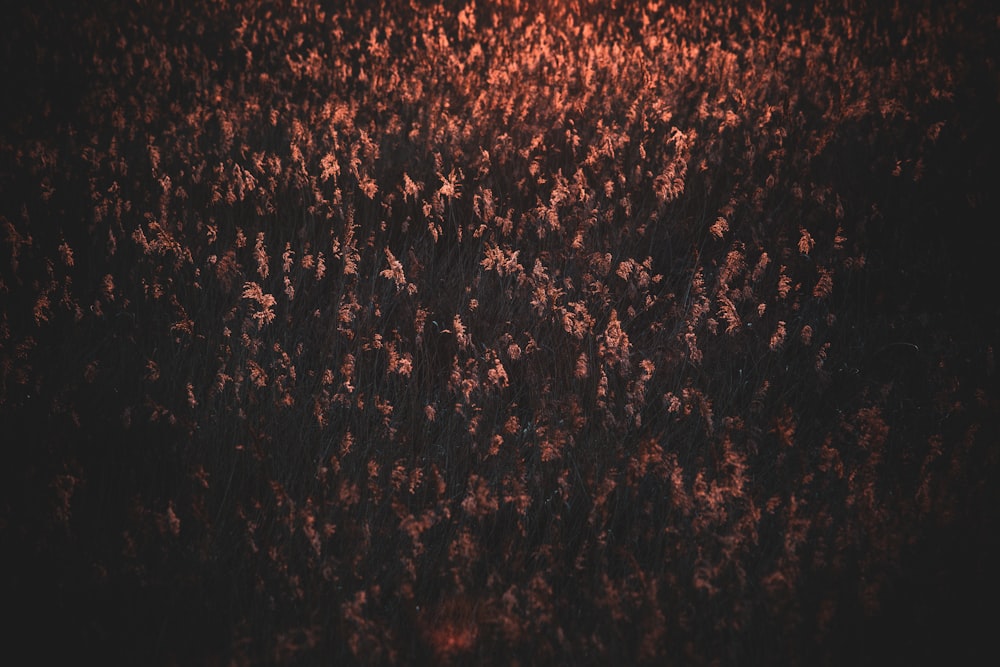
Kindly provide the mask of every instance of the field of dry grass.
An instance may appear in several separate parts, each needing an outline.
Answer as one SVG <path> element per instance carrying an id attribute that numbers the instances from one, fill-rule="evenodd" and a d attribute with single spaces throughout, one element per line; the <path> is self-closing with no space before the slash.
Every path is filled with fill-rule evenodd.
<path id="1" fill-rule="evenodd" d="M 1000 12 L 988 2 L 808 3 L 648 2 L 430 2 L 127 2 L 6 8 L 0 27 L 0 419 L 0 597 L 17 619 L 3 629 L 9 648 L 27 643 L 40 662 L 95 655 L 106 664 L 192 665 L 337 664 L 601 665 L 976 664 L 996 626 L 1000 386 L 994 364 L 1000 324 L 990 227 L 997 223 Z"/>

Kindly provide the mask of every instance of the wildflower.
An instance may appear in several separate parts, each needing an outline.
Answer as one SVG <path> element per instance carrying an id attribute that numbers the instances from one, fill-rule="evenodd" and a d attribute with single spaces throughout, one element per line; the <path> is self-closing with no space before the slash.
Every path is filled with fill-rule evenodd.
<path id="1" fill-rule="evenodd" d="M 778 285 L 777 289 L 779 298 L 783 299 L 787 297 L 791 290 L 792 285 L 791 278 L 787 275 L 785 266 L 782 266 L 780 270 Z"/>
<path id="2" fill-rule="evenodd" d="M 415 182 L 404 171 L 403 178 L 403 190 L 405 198 L 409 198 L 414 202 L 420 194 L 422 189 L 422 184 Z"/>
<path id="3" fill-rule="evenodd" d="M 340 172 L 340 166 L 335 157 L 332 153 L 324 156 L 320 161 L 321 173 L 320 177 L 321 181 L 325 183 L 331 179 L 337 180 L 336 179 Z"/>
<path id="4" fill-rule="evenodd" d="M 379 274 L 382 277 L 390 279 L 395 283 L 397 292 L 399 292 L 406 283 L 406 277 L 404 273 L 402 265 L 393 254 L 387 246 L 383 250 L 389 266 Z"/>
<path id="5" fill-rule="evenodd" d="M 254 250 L 254 257 L 257 263 L 258 273 L 262 279 L 266 279 L 269 274 L 268 264 L 269 260 L 264 243 L 264 233 L 260 231 L 257 235 Z"/>
<path id="6" fill-rule="evenodd" d="M 775 331 L 770 340 L 769 348 L 773 351 L 778 350 L 784 343 L 786 335 L 786 325 L 785 321 L 779 321 Z"/>
<path id="7" fill-rule="evenodd" d="M 464 177 L 460 168 L 456 174 L 454 167 L 446 178 L 440 173 L 437 174 L 442 182 L 442 186 L 437 192 L 442 196 L 449 199 L 453 199 L 459 196 L 461 186 L 460 181 Z"/>
<path id="8" fill-rule="evenodd" d="M 43 292 L 39 296 L 34 306 L 33 313 L 36 324 L 40 326 L 41 324 L 49 321 L 49 317 L 51 313 L 50 306 L 50 301 L 48 295 Z"/>
<path id="9" fill-rule="evenodd" d="M 64 265 L 70 268 L 74 266 L 74 261 L 73 252 L 70 246 L 64 241 L 59 247 L 59 249 Z"/>
<path id="10" fill-rule="evenodd" d="M 262 388 L 267 385 L 268 377 L 266 371 L 258 364 L 252 360 L 247 360 L 247 365 L 250 372 L 250 379 L 254 386 L 258 388 Z"/>
<path id="11" fill-rule="evenodd" d="M 491 384 L 501 387 L 507 387 L 509 383 L 508 375 L 499 358 L 494 358 L 493 362 L 494 364 L 493 368 L 488 370 L 488 378 Z"/>
<path id="12" fill-rule="evenodd" d="M 102 278 L 101 291 L 102 295 L 106 301 L 111 302 L 115 301 L 115 296 L 114 292 L 115 288 L 114 280 L 112 274 L 107 274 Z"/>
<path id="13" fill-rule="evenodd" d="M 729 298 L 724 295 L 719 295 L 718 299 L 720 307 L 719 313 L 727 324 L 726 333 L 732 335 L 740 329 L 742 322 L 738 314 L 734 303 Z"/>
<path id="14" fill-rule="evenodd" d="M 378 191 L 377 183 L 370 176 L 364 175 L 359 181 L 359 187 L 364 195 L 369 199 L 374 199 L 374 198 Z"/>
<path id="15" fill-rule="evenodd" d="M 723 217 L 719 216 L 710 228 L 710 233 L 714 236 L 719 239 L 723 238 L 724 234 L 730 229 L 727 220 Z"/>
<path id="16" fill-rule="evenodd" d="M 606 327 L 601 345 L 601 352 L 610 360 L 616 360 L 621 364 L 624 369 L 628 364 L 631 344 L 627 335 L 622 328 L 615 309 L 612 309 L 608 323 Z"/>
<path id="17" fill-rule="evenodd" d="M 701 363 L 703 356 L 702 352 L 698 346 L 698 343 L 696 334 L 689 326 L 689 330 L 685 333 L 684 337 L 688 350 L 689 359 L 693 365 L 698 365 Z"/>
<path id="18" fill-rule="evenodd" d="M 275 298 L 270 294 L 264 293 L 259 285 L 254 282 L 246 282 L 244 286 L 242 297 L 251 300 L 257 304 L 257 309 L 252 315 L 253 319 L 256 320 L 259 326 L 263 326 L 273 321 L 275 314 L 272 309 L 276 302 Z"/>
<path id="19" fill-rule="evenodd" d="M 460 316 L 456 314 L 453 320 L 453 330 L 457 341 L 462 349 L 467 349 L 472 343 L 470 335 L 466 331 Z"/>
<path id="20" fill-rule="evenodd" d="M 815 242 L 808 231 L 804 227 L 800 227 L 800 238 L 798 244 L 798 249 L 801 254 L 808 257 L 815 244 Z"/>
<path id="21" fill-rule="evenodd" d="M 755 283 L 760 280 L 770 262 L 770 258 L 766 252 L 762 252 L 751 274 L 751 281 Z"/>
<path id="22" fill-rule="evenodd" d="M 745 268 L 745 261 L 743 253 L 743 244 L 736 244 L 735 248 L 727 253 L 726 261 L 722 269 L 719 274 L 719 280 L 720 286 L 728 286 L 729 282 L 743 272 Z"/>
<path id="23" fill-rule="evenodd" d="M 813 296 L 817 298 L 826 298 L 832 294 L 833 286 L 833 280 L 832 273 L 829 269 L 821 268 L 817 271 L 819 271 L 820 276 L 813 290 Z"/>

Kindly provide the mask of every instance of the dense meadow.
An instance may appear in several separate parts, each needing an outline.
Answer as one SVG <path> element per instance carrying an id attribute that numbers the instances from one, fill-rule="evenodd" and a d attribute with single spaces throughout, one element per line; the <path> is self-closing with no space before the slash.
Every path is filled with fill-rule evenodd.
<path id="1" fill-rule="evenodd" d="M 1000 387 L 995 366 L 1000 320 L 992 229 L 999 223 L 1000 13 L 990 2 L 645 2 L 117 2 L 10 6 L 0 21 L 0 535 L 0 598 L 15 620 L 4 625 L 7 652 L 25 648 L 41 664 L 93 656 L 105 664 L 805 665 L 968 664 L 996 652 L 1000 500 Z"/>

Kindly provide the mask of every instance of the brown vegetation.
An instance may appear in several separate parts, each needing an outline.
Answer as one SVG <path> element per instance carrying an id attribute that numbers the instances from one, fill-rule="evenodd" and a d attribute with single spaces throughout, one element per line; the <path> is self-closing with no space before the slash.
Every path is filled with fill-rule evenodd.
<path id="1" fill-rule="evenodd" d="M 6 106 L 0 131 L 0 413 L 5 453 L 0 510 L 4 598 L 18 607 L 17 636 L 41 639 L 38 649 L 132 664 L 839 664 L 970 656 L 991 624 L 967 606 L 996 592 L 998 386 L 993 362 L 999 324 L 979 222 L 996 215 L 997 16 L 986 2 L 814 3 L 569 3 L 553 10 L 518 2 L 246 2 L 194 3 L 113 2 L 55 11 L 16 9 L 4 24 Z"/>

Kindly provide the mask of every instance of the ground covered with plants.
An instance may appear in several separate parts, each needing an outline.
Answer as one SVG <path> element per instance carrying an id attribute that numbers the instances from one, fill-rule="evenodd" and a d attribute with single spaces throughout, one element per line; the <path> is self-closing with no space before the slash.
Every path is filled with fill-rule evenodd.
<path id="1" fill-rule="evenodd" d="M 177 3 L 115 1 L 67 6 L 44 2 L 5 9 L 0 27 L 0 441 L 0 600 L 15 614 L 4 635 L 40 659 L 99 657 L 107 664 L 560 664 L 775 665 L 963 663 L 988 654 L 996 622 L 1000 388 L 994 363 L 1000 323 L 990 228 L 997 224 L 1000 15 L 990 2 L 722 2 L 257 2 Z"/>

